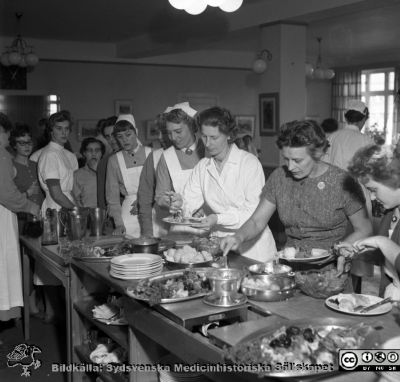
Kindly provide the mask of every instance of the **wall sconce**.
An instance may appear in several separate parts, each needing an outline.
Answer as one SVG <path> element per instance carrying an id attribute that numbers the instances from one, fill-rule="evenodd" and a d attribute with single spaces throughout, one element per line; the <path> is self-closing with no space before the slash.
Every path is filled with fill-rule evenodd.
<path id="1" fill-rule="evenodd" d="M 272 53 L 267 49 L 263 49 L 256 55 L 256 59 L 253 63 L 252 67 L 254 72 L 258 74 L 261 74 L 265 72 L 268 66 L 268 61 L 272 61 Z"/>

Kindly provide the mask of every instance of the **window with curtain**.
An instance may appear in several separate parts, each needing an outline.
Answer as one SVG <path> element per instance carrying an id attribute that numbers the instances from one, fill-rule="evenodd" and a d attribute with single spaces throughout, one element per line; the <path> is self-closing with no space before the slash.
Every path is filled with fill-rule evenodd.
<path id="1" fill-rule="evenodd" d="M 336 119 L 339 123 L 339 127 L 343 127 L 346 123 L 344 117 L 345 112 L 347 103 L 349 99 L 356 99 L 361 97 L 361 70 L 337 70 L 335 76 L 334 80 L 332 84 L 332 117 Z"/>
<path id="2" fill-rule="evenodd" d="M 390 144 L 399 140 L 400 134 L 400 67 L 393 68 L 382 68 L 367 70 L 362 70 L 361 68 L 353 69 L 337 70 L 335 78 L 332 84 L 332 117 L 338 120 L 340 128 L 345 125 L 344 113 L 346 109 L 346 105 L 349 99 L 361 99 L 368 107 L 370 113 L 370 117 L 366 123 L 365 130 L 374 131 L 380 133 L 385 140 L 385 143 Z"/>
<path id="3" fill-rule="evenodd" d="M 394 68 L 381 68 L 372 70 L 363 70 L 361 76 L 361 99 L 368 106 L 369 112 L 369 118 L 365 125 L 365 129 L 374 132 L 380 133 L 388 145 L 398 136 L 395 128 L 394 130 L 395 116 L 395 72 Z"/>

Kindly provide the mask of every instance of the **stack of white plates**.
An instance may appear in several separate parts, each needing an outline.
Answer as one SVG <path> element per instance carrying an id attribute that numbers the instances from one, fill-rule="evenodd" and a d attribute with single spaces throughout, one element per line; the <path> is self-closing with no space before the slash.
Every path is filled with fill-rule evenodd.
<path id="1" fill-rule="evenodd" d="M 118 256 L 111 259 L 110 266 L 110 275 L 116 278 L 127 280 L 134 279 L 141 279 L 157 275 L 162 272 L 163 264 L 162 258 L 157 255 L 141 253 L 136 253 L 134 254 L 130 254 Z"/>
<path id="2" fill-rule="evenodd" d="M 163 365 L 169 366 L 170 372 L 165 368 L 159 371 L 159 382 L 204 382 L 209 380 L 202 374 L 194 372 L 184 372 L 174 371 L 174 364 L 183 366 L 184 362 L 171 354 L 170 354 L 160 359 L 160 364 Z"/>

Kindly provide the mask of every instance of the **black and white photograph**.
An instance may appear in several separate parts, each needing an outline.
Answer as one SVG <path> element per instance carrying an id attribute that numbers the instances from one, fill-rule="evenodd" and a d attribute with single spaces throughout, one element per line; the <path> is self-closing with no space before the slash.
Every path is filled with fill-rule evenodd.
<path id="1" fill-rule="evenodd" d="M 400 382 L 400 36 L 400 0 L 36 0 L 0 0 L 0 382 Z"/>

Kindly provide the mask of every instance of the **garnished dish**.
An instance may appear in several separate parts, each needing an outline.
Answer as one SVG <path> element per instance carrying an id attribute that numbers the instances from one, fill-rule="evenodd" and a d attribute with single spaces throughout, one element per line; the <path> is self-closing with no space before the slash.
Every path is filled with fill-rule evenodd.
<path id="1" fill-rule="evenodd" d="M 184 245 L 182 248 L 174 249 L 176 248 L 171 248 L 164 252 L 164 255 L 167 261 L 175 263 L 180 263 L 191 264 L 207 262 L 213 260 L 213 256 L 208 252 L 204 250 L 198 251 L 194 248 L 188 245 Z"/>
<path id="2" fill-rule="evenodd" d="M 299 320 L 283 325 L 278 325 L 275 329 L 258 331 L 245 338 L 236 345 L 226 351 L 226 358 L 237 364 L 263 366 L 253 371 L 261 376 L 282 377 L 291 377 L 327 373 L 338 370 L 338 358 L 337 354 L 339 349 L 357 349 L 365 346 L 376 347 L 375 329 L 363 323 L 352 325 L 348 322 L 332 319 L 316 319 L 314 320 Z"/>
<path id="3" fill-rule="evenodd" d="M 314 261 L 323 259 L 327 258 L 332 254 L 328 250 L 317 248 L 313 248 L 310 250 L 301 249 L 293 247 L 287 247 L 277 253 L 279 257 L 288 261 L 305 262 Z"/>
<path id="4" fill-rule="evenodd" d="M 148 301 L 150 305 L 183 301 L 195 298 L 201 297 L 210 292 L 210 284 L 206 276 L 207 268 L 197 268 L 195 269 L 188 269 L 179 271 L 167 272 L 161 275 L 152 277 L 142 280 L 134 287 L 127 287 L 127 294 L 132 297 L 138 299 Z"/>
<path id="5" fill-rule="evenodd" d="M 220 245 L 221 239 L 217 237 L 195 237 L 192 241 L 191 246 L 195 248 L 198 251 L 205 251 L 209 253 L 214 256 L 221 254 L 222 254 L 220 247 Z"/>
<path id="6" fill-rule="evenodd" d="M 361 294 L 349 293 L 351 294 L 342 294 L 342 293 L 330 297 L 326 299 L 325 304 L 330 308 L 337 311 L 353 315 L 366 316 L 378 315 L 385 314 L 391 311 L 393 305 L 389 302 L 379 306 L 369 311 L 363 312 L 362 309 L 366 308 L 374 304 L 381 302 L 383 299 L 377 296 Z"/>
<path id="7" fill-rule="evenodd" d="M 133 251 L 133 244 L 128 241 L 130 240 L 120 240 L 116 243 L 111 239 L 110 241 L 98 242 L 84 242 L 79 243 L 73 242 L 70 243 L 70 250 L 73 257 L 83 261 L 96 262 L 107 262 L 114 257 L 134 252 Z"/>

